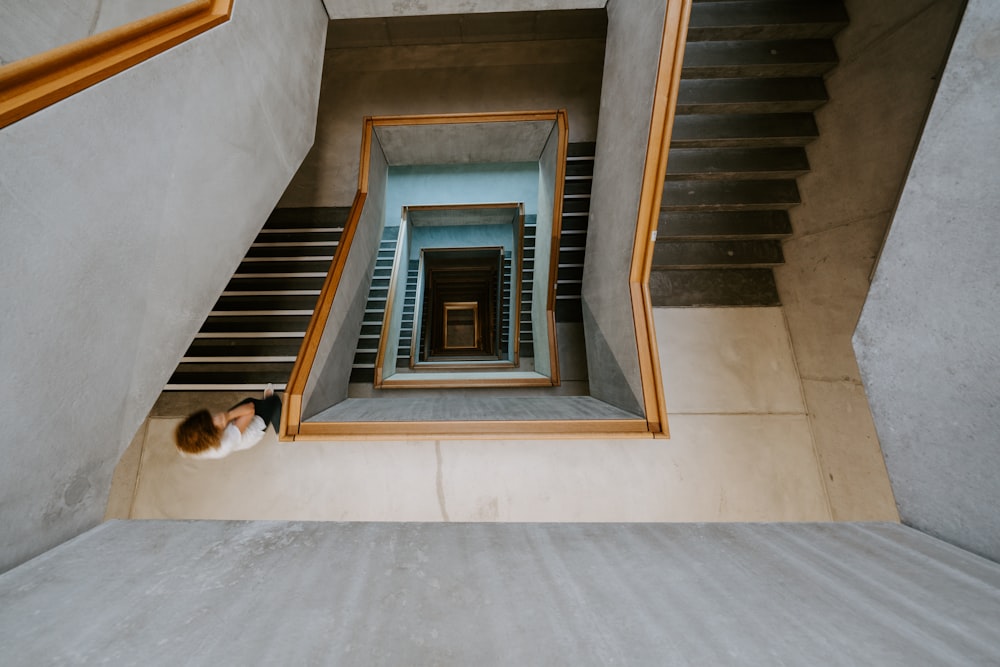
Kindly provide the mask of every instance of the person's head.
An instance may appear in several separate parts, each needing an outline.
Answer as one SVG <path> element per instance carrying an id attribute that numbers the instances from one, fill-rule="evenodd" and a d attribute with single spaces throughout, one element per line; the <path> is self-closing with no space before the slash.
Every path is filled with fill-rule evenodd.
<path id="1" fill-rule="evenodd" d="M 175 432 L 176 445 L 178 449 L 185 453 L 196 454 L 219 445 L 221 429 L 217 428 L 212 414 L 207 410 L 203 409 L 191 415 L 178 425 Z"/>

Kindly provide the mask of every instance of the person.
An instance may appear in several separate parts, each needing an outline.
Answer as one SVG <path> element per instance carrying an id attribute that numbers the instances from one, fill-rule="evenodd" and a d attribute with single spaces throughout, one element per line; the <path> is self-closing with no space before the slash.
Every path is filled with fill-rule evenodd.
<path id="1" fill-rule="evenodd" d="M 276 432 L 280 425 L 281 402 L 270 384 L 265 388 L 263 401 L 248 397 L 225 412 L 211 413 L 205 409 L 195 412 L 178 425 L 175 432 L 175 443 L 182 456 L 199 459 L 220 459 L 234 452 L 249 449 L 260 442 L 269 424 L 273 424 Z"/>

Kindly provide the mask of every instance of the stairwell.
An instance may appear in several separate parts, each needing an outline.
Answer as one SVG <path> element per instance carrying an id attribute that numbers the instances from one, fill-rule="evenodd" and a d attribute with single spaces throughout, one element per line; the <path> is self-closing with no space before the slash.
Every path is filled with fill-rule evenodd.
<path id="1" fill-rule="evenodd" d="M 780 306 L 772 268 L 783 263 L 781 241 L 792 234 L 789 210 L 800 203 L 796 178 L 810 171 L 805 146 L 819 136 L 813 113 L 828 100 L 822 77 L 838 64 L 832 37 L 848 24 L 847 14 L 840 0 L 694 0 L 650 279 L 653 306 Z M 269 382 L 284 388 L 347 216 L 347 208 L 275 209 L 171 378 L 166 390 L 258 390 Z M 582 322 L 580 297 L 595 149 L 594 143 L 574 143 L 569 146 L 561 225 L 556 313 L 558 323 Z M 351 376 L 352 383 L 371 383 L 395 241 L 383 240 Z M 521 289 L 520 356 L 533 357 L 530 290 Z M 530 284 L 534 260 L 534 226 L 525 223 L 524 284 Z M 411 331 L 415 296 L 407 294 L 407 316 Z M 408 364 L 409 340 L 402 340 L 400 361 Z"/>

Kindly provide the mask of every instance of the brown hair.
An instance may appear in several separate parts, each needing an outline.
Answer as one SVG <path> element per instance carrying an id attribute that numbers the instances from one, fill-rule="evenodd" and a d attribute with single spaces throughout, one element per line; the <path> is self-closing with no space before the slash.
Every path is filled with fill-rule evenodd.
<path id="1" fill-rule="evenodd" d="M 189 416 L 177 426 L 175 433 L 176 447 L 183 452 L 194 454 L 219 446 L 221 434 L 214 424 L 211 413 L 205 408 Z"/>

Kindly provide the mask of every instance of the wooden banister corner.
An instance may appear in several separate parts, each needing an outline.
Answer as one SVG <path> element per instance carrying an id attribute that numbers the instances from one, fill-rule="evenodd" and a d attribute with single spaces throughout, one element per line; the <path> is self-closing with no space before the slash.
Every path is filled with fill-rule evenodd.
<path id="1" fill-rule="evenodd" d="M 0 67 L 0 129 L 127 69 L 229 20 L 234 0 L 196 0 L 166 11 Z"/>

